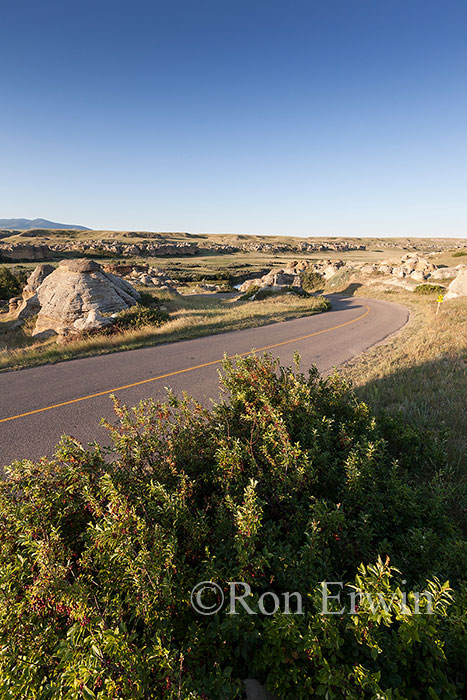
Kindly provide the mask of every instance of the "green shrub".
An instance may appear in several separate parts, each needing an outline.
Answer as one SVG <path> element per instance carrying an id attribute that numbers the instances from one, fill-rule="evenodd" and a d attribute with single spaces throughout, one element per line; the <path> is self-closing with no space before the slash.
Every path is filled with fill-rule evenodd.
<path id="1" fill-rule="evenodd" d="M 310 293 L 304 289 L 291 286 L 287 288 L 287 293 L 296 295 L 297 296 L 304 298 L 306 298 L 310 297 Z"/>
<path id="2" fill-rule="evenodd" d="M 158 298 L 152 295 L 150 292 L 143 291 L 139 293 L 140 295 L 138 302 L 139 305 L 145 307 L 152 308 L 156 306 L 160 303 Z"/>
<path id="3" fill-rule="evenodd" d="M 335 289 L 340 287 L 345 284 L 351 283 L 355 278 L 355 271 L 347 269 L 345 267 L 338 270 L 331 278 L 326 281 L 326 287 Z"/>
<path id="4" fill-rule="evenodd" d="M 282 294 L 291 294 L 302 297 L 309 297 L 310 295 L 302 289 L 290 286 L 277 290 L 266 288 L 262 288 L 256 285 L 253 285 L 243 294 L 239 298 L 240 301 L 244 301 L 252 299 L 256 301 L 259 301 Z"/>
<path id="5" fill-rule="evenodd" d="M 310 268 L 309 268 L 300 273 L 300 277 L 303 289 L 306 291 L 310 292 L 323 287 L 324 283 L 322 276 Z"/>
<path id="6" fill-rule="evenodd" d="M 111 328 L 115 331 L 119 331 L 131 329 L 139 329 L 148 326 L 159 326 L 168 321 L 170 317 L 168 313 L 157 307 L 147 305 L 147 300 L 143 299 L 143 304 L 139 303 L 129 309 L 121 311 L 116 318 L 114 325 Z"/>
<path id="7" fill-rule="evenodd" d="M 452 257 L 462 257 L 467 255 L 467 249 L 463 249 L 452 253 Z"/>
<path id="8" fill-rule="evenodd" d="M 446 292 L 446 288 L 440 285 L 426 283 L 416 286 L 414 292 L 421 295 L 436 294 L 442 294 Z"/>
<path id="9" fill-rule="evenodd" d="M 130 410 L 115 402 L 119 425 L 106 424 L 114 446 L 110 453 L 84 448 L 72 438 L 64 438 L 51 460 L 16 462 L 8 471 L 8 480 L 0 484 L 0 699 L 41 699 L 224 700 L 242 697 L 242 679 L 252 677 L 266 683 L 278 698 L 421 700 L 427 698 L 461 698 L 467 650 L 466 593 L 460 582 L 466 573 L 466 542 L 445 513 L 446 466 L 443 445 L 389 415 L 377 419 L 336 375 L 324 381 L 314 369 L 307 375 L 278 366 L 270 357 L 225 361 L 224 387 L 231 399 L 209 412 L 192 399 L 169 396 L 166 404 L 144 401 Z M 302 593 L 304 615 L 227 613 L 225 609 L 212 616 L 197 615 L 190 604 L 190 590 L 201 581 L 215 581 L 226 591 L 230 581 L 246 582 L 254 592 L 248 603 L 254 607 L 263 591 Z M 373 610 L 364 598 L 356 615 L 320 615 L 322 581 L 345 581 L 386 603 L 386 611 Z M 401 615 L 393 600 L 401 590 L 431 590 L 434 615 Z M 440 582 L 450 578 L 455 591 Z"/>
<path id="10" fill-rule="evenodd" d="M 229 272 L 220 271 L 210 272 L 206 271 L 202 272 L 194 272 L 174 270 L 172 276 L 180 282 L 212 282 L 221 281 L 229 282 L 231 276 Z"/>
<path id="11" fill-rule="evenodd" d="M 254 295 L 254 299 L 255 301 L 259 301 L 276 296 L 285 292 L 283 290 L 279 291 L 265 288 L 260 288 Z M 252 298 L 253 296 L 251 293 L 249 298 Z"/>
<path id="12" fill-rule="evenodd" d="M 26 280 L 26 273 L 20 272 L 13 273 L 9 268 L 4 267 L 0 267 L 0 300 L 7 300 L 20 294 Z"/>
<path id="13" fill-rule="evenodd" d="M 259 291 L 261 288 L 257 285 L 253 285 L 249 287 L 247 291 L 242 294 L 239 298 L 240 301 L 245 301 L 250 299 L 256 295 Z"/>

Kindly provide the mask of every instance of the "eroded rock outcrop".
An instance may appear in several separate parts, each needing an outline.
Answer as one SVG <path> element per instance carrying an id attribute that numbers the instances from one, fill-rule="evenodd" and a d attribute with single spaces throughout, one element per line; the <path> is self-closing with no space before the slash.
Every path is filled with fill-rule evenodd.
<path id="1" fill-rule="evenodd" d="M 291 262 L 284 268 L 273 269 L 265 275 L 259 278 L 247 280 L 239 287 L 239 291 L 243 292 L 247 292 L 251 287 L 256 286 L 262 289 L 267 289 L 279 292 L 291 288 L 298 290 L 302 290 L 302 286 L 300 272 L 306 268 L 307 264 L 302 261 L 301 263 Z"/>
<path id="2" fill-rule="evenodd" d="M 25 286 L 22 291 L 22 296 L 23 300 L 26 300 L 34 295 L 47 276 L 53 272 L 55 268 L 49 264 L 39 264 L 29 276 Z"/>
<path id="3" fill-rule="evenodd" d="M 450 299 L 467 296 L 467 267 L 459 269 L 456 277 L 449 285 L 447 293 L 445 296 L 446 299 Z"/>
<path id="4" fill-rule="evenodd" d="M 134 305 L 139 298 L 139 294 L 130 283 L 118 276 L 104 271 L 96 261 L 79 259 L 80 260 L 64 260 L 52 273 L 48 274 L 29 302 L 37 301 L 39 311 L 33 335 L 54 334 L 66 334 L 80 331 L 98 329 L 113 322 L 110 316 Z"/>
<path id="5" fill-rule="evenodd" d="M 4 243 L 0 245 L 0 260 L 13 261 L 18 260 L 23 261 L 46 260 L 50 259 L 53 256 L 50 249 L 47 245 L 13 244 Z"/>
<path id="6" fill-rule="evenodd" d="M 443 280 L 455 278 L 458 273 L 458 269 L 455 267 L 445 267 L 443 268 L 438 268 L 432 271 L 431 274 L 430 279 L 439 280 Z"/>
<path id="7" fill-rule="evenodd" d="M 22 303 L 22 297 L 18 296 L 17 297 L 13 297 L 9 299 L 9 314 L 17 312 L 19 308 Z"/>
<path id="8" fill-rule="evenodd" d="M 200 252 L 200 248 L 197 243 L 175 241 L 169 242 L 145 241 L 129 244 L 117 241 L 104 239 L 102 240 L 89 240 L 69 241 L 50 244 L 50 248 L 57 253 L 69 252 L 71 251 L 77 254 L 104 255 L 114 255 L 120 257 L 144 257 L 148 256 L 161 257 L 191 256 Z"/>
<path id="9" fill-rule="evenodd" d="M 36 292 L 39 287 L 48 275 L 52 273 L 55 269 L 52 265 L 46 264 L 39 264 L 29 276 L 25 285 L 22 291 L 22 296 L 10 299 L 9 304 L 9 309 L 11 313 L 17 313 L 16 326 L 20 326 L 26 320 L 38 314 L 40 307 Z"/>
<path id="10" fill-rule="evenodd" d="M 152 286 L 156 287 L 162 291 L 169 291 L 178 294 L 176 287 L 177 282 L 172 279 L 163 271 L 153 267 L 147 266 L 135 266 L 126 277 L 127 280 L 134 283 L 147 286 Z"/>

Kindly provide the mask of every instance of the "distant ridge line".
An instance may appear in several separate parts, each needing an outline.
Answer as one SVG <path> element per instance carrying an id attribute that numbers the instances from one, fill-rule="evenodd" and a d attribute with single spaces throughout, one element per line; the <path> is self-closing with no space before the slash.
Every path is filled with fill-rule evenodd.
<path id="1" fill-rule="evenodd" d="M 42 229 L 80 230 L 84 231 L 89 230 L 93 230 L 83 226 L 71 224 L 65 224 L 54 222 L 41 218 L 32 219 L 19 218 L 15 219 L 0 219 L 0 229 L 9 230 L 19 230 Z"/>

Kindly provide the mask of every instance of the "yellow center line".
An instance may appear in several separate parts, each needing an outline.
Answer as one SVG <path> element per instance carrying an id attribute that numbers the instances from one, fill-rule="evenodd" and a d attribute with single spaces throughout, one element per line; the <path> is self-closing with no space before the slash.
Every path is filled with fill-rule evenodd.
<path id="1" fill-rule="evenodd" d="M 222 359 L 216 360 L 161 375 L 129 384 L 66 401 L 9 417 L 0 419 L 0 423 L 9 421 L 79 402 L 131 388 L 162 379 L 198 369 L 221 363 Z M 367 310 L 364 314 L 353 320 L 299 337 L 255 349 L 256 348 L 227 357 L 233 359 L 238 356 L 240 357 L 255 352 L 261 352 L 291 343 L 300 341 L 350 325 L 359 321 L 366 317 L 370 312 L 370 308 L 366 305 L 364 305 Z"/>

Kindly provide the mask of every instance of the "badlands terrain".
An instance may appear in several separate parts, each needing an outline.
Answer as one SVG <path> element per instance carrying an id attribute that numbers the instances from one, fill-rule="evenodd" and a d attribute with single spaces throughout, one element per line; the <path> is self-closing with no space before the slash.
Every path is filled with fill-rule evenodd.
<path id="1" fill-rule="evenodd" d="M 362 340 L 353 344 L 351 354 L 329 354 L 327 363 L 318 346 L 310 360 L 328 368 L 354 357 L 353 361 L 340 368 L 366 398 L 383 407 L 400 410 L 423 425 L 441 427 L 450 433 L 449 446 L 457 461 L 463 459 L 465 427 L 464 418 L 467 287 L 467 249 L 465 239 L 375 238 L 307 238 L 124 231 L 124 232 L 33 228 L 0 230 L 0 370 L 6 371 L 113 352 L 154 346 L 289 321 L 324 313 L 336 307 L 336 294 L 398 303 L 410 311 L 409 321 L 401 331 L 368 351 L 367 347 L 391 332 L 371 334 L 363 325 L 359 331 Z M 343 330 L 342 349 L 350 346 Z M 252 341 L 251 347 L 262 347 L 263 343 Z"/>
<path id="2" fill-rule="evenodd" d="M 5 569 L 25 578 L 23 599 L 12 585 L 4 606 L 5 640 L 27 629 L 22 616 L 44 614 L 57 636 L 75 642 L 69 631 L 97 622 L 91 639 L 102 632 L 102 610 L 124 590 L 124 615 L 140 589 L 157 608 L 160 591 L 181 580 L 177 609 L 186 616 L 177 645 L 188 653 L 202 640 L 209 640 L 199 659 L 211 654 L 210 633 L 185 637 L 193 627 L 186 601 L 193 553 L 216 566 L 225 552 L 241 552 L 233 581 L 245 580 L 252 560 L 259 565 L 250 573 L 255 585 L 263 580 L 265 560 L 270 571 L 265 586 L 292 572 L 292 591 L 309 578 L 311 554 L 320 563 L 333 553 L 332 571 L 351 553 L 346 581 L 357 571 L 368 586 L 399 571 L 415 582 L 435 577 L 433 587 L 449 594 L 448 576 L 454 588 L 451 617 L 433 616 L 427 626 L 421 614 L 387 624 L 371 618 L 389 660 L 395 634 L 422 635 L 423 645 L 410 645 L 426 663 L 425 649 L 436 649 L 436 678 L 452 678 L 451 687 L 464 687 L 465 611 L 465 539 L 467 524 L 466 436 L 467 262 L 465 241 L 458 239 L 316 239 L 31 229 L 0 232 L 0 471 L 0 505 L 4 514 Z M 241 667 L 233 672 L 231 652 L 225 662 L 234 677 L 228 697 L 239 697 L 246 677 L 247 698 L 266 697 L 264 686 Z M 59 579 L 73 561 L 79 567 L 97 555 L 92 575 Z M 12 684 L 19 688 L 31 683 L 30 667 L 17 681 L 17 655 L 12 651 Z M 368 543 L 385 556 L 366 568 L 359 562 L 376 560 L 361 549 Z M 216 580 L 217 572 L 209 567 L 198 571 L 196 581 Z M 294 640 L 285 670 L 301 658 Z M 210 551 L 218 523 L 228 523 L 219 533 L 220 548 Z M 102 662 L 99 656 L 92 687 L 99 692 Z M 273 656 L 279 658 L 290 640 L 288 631 Z M 362 643 L 358 628 L 354 655 L 366 653 Z M 220 369 L 224 379 L 224 403 L 218 399 Z M 87 535 L 68 535 L 84 522 Z M 145 619 L 143 628 L 153 640 L 157 634 Z M 352 618 L 363 626 L 365 610 Z M 108 567 L 99 555 L 108 546 Z M 82 607 L 72 610 L 69 600 L 79 600 Z M 42 652 L 32 655 L 39 670 Z M 296 552 L 300 552 L 302 571 L 298 574 Z M 113 589 L 98 600 L 109 581 Z M 219 500 L 218 487 L 225 489 L 225 501 Z M 82 584 L 92 580 L 92 596 Z M 170 554 L 159 565 L 162 548 Z M 84 557 L 81 542 L 91 543 Z M 445 643 L 446 659 L 437 653 Z M 286 539 L 296 531 L 293 547 Z M 340 634 L 349 634 L 345 619 Z M 285 525 L 278 531 L 278 512 Z M 175 673 L 182 667 L 176 654 Z M 284 566 L 284 551 L 292 553 Z"/>
<path id="3" fill-rule="evenodd" d="M 0 228 L 0 368 L 15 368 L 119 349 L 126 349 L 289 319 L 326 310 L 329 306 L 326 293 L 384 295 L 394 299 L 398 296 L 426 297 L 427 303 L 442 295 L 445 302 L 467 296 L 467 262 L 465 241 L 461 239 L 417 239 L 307 238 L 148 232 L 129 231 L 123 232 L 33 228 L 20 230 Z"/>

